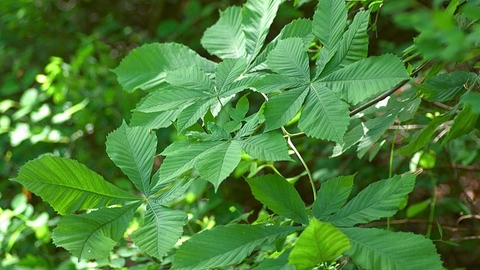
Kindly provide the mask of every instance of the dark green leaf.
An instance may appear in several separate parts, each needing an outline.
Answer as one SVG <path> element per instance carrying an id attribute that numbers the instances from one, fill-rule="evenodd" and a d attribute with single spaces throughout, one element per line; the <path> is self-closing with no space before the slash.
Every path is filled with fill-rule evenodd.
<path id="1" fill-rule="evenodd" d="M 468 85 L 474 84 L 476 80 L 477 75 L 474 73 L 462 71 L 455 71 L 450 73 L 442 73 L 428 79 L 423 83 L 417 86 L 421 91 L 426 99 L 432 101 L 444 102 L 452 99 L 459 95 L 462 91 L 468 88 Z"/>
<path id="2" fill-rule="evenodd" d="M 348 197 L 349 197 L 353 187 L 353 182 L 355 175 L 350 175 L 348 176 L 341 176 L 334 178 L 322 183 L 321 187 L 317 194 L 317 198 L 312 207 L 312 212 L 313 216 L 320 220 L 323 220 L 331 214 L 335 212 L 341 208 L 347 201 Z"/>

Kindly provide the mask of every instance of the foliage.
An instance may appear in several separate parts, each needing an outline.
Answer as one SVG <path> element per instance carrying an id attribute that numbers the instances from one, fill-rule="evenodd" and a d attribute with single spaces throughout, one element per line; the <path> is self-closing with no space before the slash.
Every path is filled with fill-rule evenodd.
<path id="1" fill-rule="evenodd" d="M 419 171 L 393 175 L 393 160 L 390 164 L 389 177 L 376 181 L 370 177 L 361 188 L 353 184 L 356 173 L 321 181 L 313 175 L 297 140 L 306 137 L 313 140 L 334 142 L 333 156 L 343 156 L 355 146 L 359 159 L 369 152 L 371 160 L 384 144 L 381 140 L 391 126 L 417 119 L 420 105 L 425 102 L 452 102 L 444 114 L 431 115 L 431 119 L 416 136 L 407 137 L 398 152 L 405 155 L 415 154 L 409 169 L 432 169 L 435 165 L 435 152 L 426 150 L 439 128 L 444 128 L 442 146 L 476 130 L 478 76 L 475 72 L 463 71 L 437 73 L 453 60 L 446 54 L 426 73 L 424 81 L 395 97 L 390 96 L 424 68 L 431 57 L 423 51 L 421 39 L 405 52 L 403 61 L 394 54 L 368 56 L 368 30 L 371 12 L 379 9 L 378 3 L 362 1 L 363 5 L 372 9 L 357 11 L 350 22 L 347 13 L 355 7 L 341 1 L 323 0 L 318 3 L 312 19 L 296 19 L 289 23 L 269 43 L 267 37 L 282 0 L 250 0 L 240 7 L 230 7 L 221 12 L 219 20 L 204 32 L 201 43 L 209 53 L 221 59 L 218 63 L 207 59 L 185 45 L 174 43 L 151 43 L 132 50 L 114 71 L 120 84 L 129 93 L 142 89 L 146 94 L 133 111 L 131 120 L 108 135 L 106 144 L 108 156 L 135 186 L 127 192 L 75 160 L 46 155 L 26 163 L 12 179 L 38 195 L 63 216 L 53 231 L 53 243 L 66 249 L 79 259 L 102 260 L 110 258 L 117 242 L 131 241 L 152 259 L 149 265 L 157 264 L 174 269 L 201 269 L 233 266 L 284 269 L 339 268 L 344 264 L 365 269 L 442 269 L 442 262 L 430 237 L 433 216 L 429 217 L 428 237 L 405 232 L 397 232 L 387 229 L 359 227 L 397 214 L 415 187 Z M 209 218 L 200 219 L 208 210 L 199 213 L 177 204 L 179 200 L 194 201 L 187 198 L 208 184 L 217 192 L 237 170 L 248 174 L 246 181 L 253 195 L 264 207 L 256 219 L 249 220 L 249 214 L 230 219 L 225 224 L 215 225 Z M 310 206 L 293 185 L 304 174 L 309 179 L 313 200 Z M 158 153 L 159 133 L 168 127 L 177 131 L 175 141 Z M 295 160 L 302 164 L 302 174 L 287 179 L 284 169 Z M 414 216 L 425 209 L 424 202 L 415 210 L 411 205 L 406 215 Z M 456 10 L 460 5 L 451 4 L 446 10 Z M 192 220 L 201 226 L 196 229 L 191 228 Z M 417 62 L 416 52 L 426 57 Z M 435 206 L 435 194 L 430 202 Z"/>

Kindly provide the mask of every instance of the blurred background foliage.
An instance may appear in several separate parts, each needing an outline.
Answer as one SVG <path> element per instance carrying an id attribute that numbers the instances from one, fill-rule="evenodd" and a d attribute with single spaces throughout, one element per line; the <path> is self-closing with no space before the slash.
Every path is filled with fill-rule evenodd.
<path id="1" fill-rule="evenodd" d="M 211 57 L 200 47 L 200 39 L 205 29 L 218 19 L 218 10 L 245 1 L 223 0 L 105 0 L 100 2 L 91 0 L 3 0 L 0 6 L 0 269 L 51 269 L 123 268 L 136 269 L 158 267 L 158 263 L 142 254 L 128 242 L 122 243 L 109 260 L 94 263 L 77 260 L 51 243 L 50 234 L 58 220 L 56 213 L 39 199 L 20 186 L 8 181 L 25 162 L 47 153 L 73 158 L 125 189 L 131 189 L 130 184 L 105 154 L 105 136 L 120 125 L 141 98 L 139 91 L 129 95 L 122 90 L 111 71 L 131 49 L 148 42 L 174 42 L 183 43 L 206 57 Z M 432 239 L 452 240 L 460 245 L 454 246 L 439 241 L 437 246 L 446 267 L 472 269 L 479 265 L 480 205 L 480 139 L 476 131 L 442 146 L 432 143 L 427 150 L 419 152 L 413 157 L 394 155 L 392 172 L 401 173 L 420 166 L 427 172 L 419 176 L 416 190 L 391 226 L 397 229 L 425 234 L 432 214 L 443 229 L 433 228 Z M 479 72 L 480 1 L 402 0 L 349 1 L 352 12 L 366 8 L 372 10 L 370 54 L 392 53 L 402 56 L 406 49 L 411 64 L 425 58 L 431 64 L 419 74 L 419 79 L 442 72 L 461 70 Z M 242 177 L 249 173 L 268 169 L 268 165 L 244 159 L 235 174 L 215 194 L 206 182 L 197 181 L 183 197 L 178 199 L 175 205 L 191 214 L 187 233 L 238 220 L 247 220 L 253 211 L 260 216 L 269 214 L 258 212 L 261 205 L 254 200 Z M 402 140 L 414 134 L 415 129 L 405 129 L 400 132 L 388 131 L 368 156 L 358 160 L 354 149 L 337 158 L 330 158 L 333 144 L 301 137 L 296 143 L 314 174 L 314 178 L 320 182 L 338 175 L 345 175 L 357 172 L 356 184 L 361 188 L 376 180 L 389 177 L 390 147 L 399 148 Z M 317 1 L 287 1 L 282 5 L 270 33 L 271 38 L 287 23 L 295 18 L 312 16 Z M 302 178 L 303 167 L 288 163 L 277 165 L 287 177 L 299 177 L 296 186 L 306 202 L 311 203 L 309 182 Z M 423 102 L 416 116 L 411 122 L 402 124 L 425 125 L 430 116 L 441 113 L 458 100 L 450 104 L 436 104 Z M 163 149 L 176 137 L 170 129 L 159 132 L 159 149 Z M 433 200 L 436 206 L 434 213 L 428 209 Z M 415 91 L 417 87 L 413 84 L 403 91 Z M 459 5 L 452 8 L 452 1 Z M 163 263 L 168 265 L 168 258 Z"/>

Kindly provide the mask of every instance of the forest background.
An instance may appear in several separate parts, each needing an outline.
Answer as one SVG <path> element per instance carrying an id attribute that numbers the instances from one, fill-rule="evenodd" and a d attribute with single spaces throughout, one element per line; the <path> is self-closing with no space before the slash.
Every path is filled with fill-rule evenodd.
<path id="1" fill-rule="evenodd" d="M 14 177 L 23 164 L 45 153 L 49 153 L 78 160 L 125 190 L 133 190 L 133 186 L 105 154 L 105 137 L 120 125 L 144 94 L 138 91 L 131 93 L 124 92 L 112 71 L 131 50 L 141 45 L 154 42 L 175 42 L 185 44 L 203 56 L 215 60 L 200 45 L 202 33 L 218 19 L 218 11 L 232 5 L 241 5 L 245 1 L 157 0 L 105 0 L 101 2 L 84 0 L 22 0 L 18 1 L 4 0 L 0 6 L 0 263 L 2 269 L 16 265 L 28 269 L 48 269 L 55 265 L 68 268 L 109 267 L 114 268 L 153 265 L 157 262 L 139 251 L 124 247 L 115 250 L 115 255 L 108 260 L 92 263 L 77 261 L 67 252 L 51 243 L 51 232 L 59 220 L 58 214 L 47 204 L 17 183 L 7 180 Z M 480 176 L 478 124 L 467 134 L 440 146 L 434 138 L 423 150 L 408 156 L 395 153 L 393 160 L 393 171 L 403 172 L 402 168 L 422 167 L 424 172 L 418 177 L 416 187 L 402 210 L 390 222 L 395 229 L 429 235 L 433 239 L 443 239 L 435 244 L 447 269 L 476 269 L 480 263 Z M 369 56 L 391 53 L 402 56 L 415 41 L 419 51 L 417 55 L 440 65 L 432 66 L 442 72 L 465 71 L 479 73 L 479 26 L 462 26 L 457 14 L 479 19 L 478 1 L 470 1 L 472 9 L 457 9 L 449 14 L 450 1 L 378 1 L 348 1 L 351 13 L 367 8 L 371 10 Z M 331 158 L 334 143 L 304 138 L 300 145 L 317 181 L 357 172 L 356 188 L 366 187 L 374 179 L 388 178 L 388 169 L 391 163 L 391 147 L 400 148 L 402 140 L 425 126 L 430 116 L 449 110 L 458 99 L 444 103 L 424 100 L 410 126 L 401 133 L 393 129 L 383 135 L 381 142 L 361 159 L 353 149 L 339 157 Z M 225 224 L 238 217 L 237 212 L 259 211 L 262 205 L 253 198 L 248 185 L 242 179 L 242 172 L 238 171 L 223 183 L 216 193 L 207 185 L 192 190 L 179 204 L 192 213 L 202 213 L 191 223 L 199 228 L 207 228 L 216 224 Z M 267 39 L 274 37 L 287 22 L 300 17 L 312 18 L 317 1 L 286 1 L 280 7 Z M 171 127 L 158 132 L 159 149 L 163 149 L 177 138 Z M 313 201 L 308 180 L 301 178 L 295 186 L 306 203 Z M 302 167 L 285 165 L 284 171 L 291 175 L 301 174 Z M 407 86 L 413 87 L 429 74 L 421 73 Z M 382 220 L 371 226 L 385 226 L 388 221 Z M 209 200 L 206 205 L 202 204 L 202 198 L 208 194 Z M 458 1 L 460 6 L 469 1 Z"/>

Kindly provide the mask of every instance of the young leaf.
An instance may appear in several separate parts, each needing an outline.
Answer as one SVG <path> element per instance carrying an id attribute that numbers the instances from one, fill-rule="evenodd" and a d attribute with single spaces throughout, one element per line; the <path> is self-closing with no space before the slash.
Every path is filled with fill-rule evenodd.
<path id="1" fill-rule="evenodd" d="M 341 231 L 347 235 L 350 240 L 351 248 L 344 253 L 351 257 L 352 261 L 364 269 L 388 269 L 397 270 L 438 269 L 442 269 L 442 262 L 438 254 L 432 241 L 421 235 L 403 232 L 395 232 L 372 228 L 340 228 Z"/>
<path id="2" fill-rule="evenodd" d="M 393 215 L 398 211 L 398 207 L 406 195 L 414 189 L 416 175 L 411 174 L 405 174 L 401 176 L 397 175 L 389 179 L 381 180 L 370 185 L 358 193 L 358 195 L 350 201 L 341 209 L 334 214 L 323 220 L 331 223 L 336 226 L 346 227 L 350 227 L 358 224 L 362 224 L 385 217 L 389 217 Z"/>
<path id="3" fill-rule="evenodd" d="M 270 53 L 267 58 L 267 65 L 269 69 L 279 74 L 290 77 L 295 77 L 303 80 L 306 82 L 310 82 L 310 76 L 309 61 L 305 46 L 301 38 L 289 38 L 287 39 L 278 41 L 277 45 Z"/>
<path id="4" fill-rule="evenodd" d="M 305 86 L 286 91 L 269 99 L 266 104 L 264 113 L 265 117 L 265 131 L 270 131 L 279 128 L 287 123 L 297 114 L 301 107 L 308 93 Z"/>
<path id="5" fill-rule="evenodd" d="M 218 21 L 204 32 L 201 42 L 202 46 L 211 54 L 215 55 L 223 59 L 231 58 L 236 59 L 246 56 L 245 39 L 245 35 L 242 29 L 242 10 L 240 7 L 232 6 L 220 12 L 220 16 Z"/>
<path id="6" fill-rule="evenodd" d="M 144 223 L 140 228 L 133 232 L 132 237 L 134 243 L 150 256 L 160 259 L 175 245 L 183 233 L 183 227 L 187 220 L 187 216 L 185 212 L 178 210 L 173 210 L 150 201 L 147 201 L 147 206 Z"/>
<path id="7" fill-rule="evenodd" d="M 324 85 L 340 96 L 344 100 L 350 103 L 355 104 L 373 95 L 381 92 L 394 86 L 404 80 L 409 79 L 409 75 L 406 71 L 402 62 L 398 57 L 390 54 L 386 54 L 381 56 L 371 57 L 358 61 L 328 75 L 319 79 L 318 83 Z"/>
<path id="8" fill-rule="evenodd" d="M 282 1 L 280 0 L 266 0 L 262 1 L 254 0 L 249 0 L 243 5 L 242 12 L 242 24 L 246 40 L 246 48 L 249 64 L 257 56 L 263 46 L 271 24 L 276 15 L 279 6 Z"/>
<path id="9" fill-rule="evenodd" d="M 196 65 L 206 72 L 213 73 L 215 67 L 215 63 L 199 56 L 197 53 L 186 46 L 174 43 L 155 43 L 145 45 L 133 50 L 123 59 L 118 67 L 113 70 L 125 91 L 132 92 L 136 89 L 149 90 L 156 89 L 165 84 L 166 71 Z"/>
<path id="10" fill-rule="evenodd" d="M 328 0 L 323 0 L 318 3 L 313 19 L 313 34 L 318 37 L 321 43 L 326 49 L 331 50 L 335 47 L 340 40 L 344 32 L 346 27 L 347 17 L 347 9 L 344 1 Z"/>
<path id="11" fill-rule="evenodd" d="M 133 217 L 135 211 L 140 204 L 134 203 L 125 206 L 112 208 L 102 208 L 87 214 L 75 215 L 68 215 L 62 218 L 53 232 L 53 241 L 55 245 L 63 247 L 80 259 L 86 260 L 107 258 L 117 242 L 123 235 Z"/>
<path id="12" fill-rule="evenodd" d="M 291 159 L 288 153 L 288 148 L 285 140 L 281 134 L 271 132 L 273 133 L 265 133 L 247 138 L 248 139 L 240 140 L 238 142 L 244 151 L 252 157 L 266 161 L 272 161 L 291 160 Z"/>
<path id="13" fill-rule="evenodd" d="M 121 169 L 141 192 L 148 196 L 150 191 L 150 180 L 157 144 L 157 139 L 154 132 L 150 133 L 147 128 L 139 127 L 130 127 L 124 122 L 119 128 L 107 136 L 106 147 L 106 151 L 111 160 Z"/>
<path id="14" fill-rule="evenodd" d="M 302 227 L 286 227 L 257 225 L 257 226 L 238 224 L 223 226 L 218 226 L 195 235 L 181 245 L 176 254 L 173 263 L 173 269 L 193 269 L 216 268 L 238 263 L 246 257 L 257 247 L 263 244 L 272 242 L 277 238 L 282 237 L 302 229 Z"/>
<path id="15" fill-rule="evenodd" d="M 312 269 L 321 263 L 328 262 L 335 259 L 351 247 L 350 242 L 346 235 L 329 223 L 325 223 L 313 218 L 298 239 L 289 256 L 289 263 L 295 265 L 297 270 L 304 270 Z"/>
<path id="16" fill-rule="evenodd" d="M 299 223 L 308 224 L 308 218 L 305 206 L 300 196 L 293 186 L 281 176 L 274 174 L 276 175 L 265 175 L 254 178 L 247 179 L 248 184 L 249 184 L 256 199 L 263 203 L 266 206 L 279 215 L 292 219 Z"/>
<path id="17" fill-rule="evenodd" d="M 322 183 L 321 187 L 317 194 L 317 198 L 312 207 L 312 212 L 313 216 L 320 220 L 323 220 L 331 214 L 335 212 L 341 208 L 346 202 L 350 194 L 353 187 L 353 182 L 355 175 L 351 175 L 347 176 L 340 176 L 329 180 Z"/>
<path id="18" fill-rule="evenodd" d="M 462 71 L 455 71 L 445 74 L 440 74 L 430 78 L 418 86 L 418 87 L 424 95 L 425 98 L 430 101 L 435 101 L 442 102 L 450 100 L 458 96 L 462 91 L 466 89 L 468 85 L 471 85 L 475 83 L 477 75 L 475 73 Z"/>
<path id="19" fill-rule="evenodd" d="M 57 211 L 63 215 L 71 213 L 75 211 L 103 207 L 111 204 L 115 204 L 138 200 L 140 199 L 104 180 L 101 176 L 74 160 L 47 155 L 31 161 L 30 161 L 20 168 L 17 177 L 11 180 L 18 182 L 50 204 Z"/>
<path id="20" fill-rule="evenodd" d="M 349 124 L 349 114 L 348 105 L 337 97 L 330 89 L 319 83 L 313 83 L 309 88 L 305 103 L 299 123 L 299 127 L 309 136 L 337 142 L 341 142 Z"/>
<path id="21" fill-rule="evenodd" d="M 215 146 L 210 149 L 206 152 L 202 156 L 198 161 L 196 165 L 197 168 L 201 177 L 207 180 L 213 184 L 216 190 L 222 181 L 231 174 L 241 160 L 241 147 L 237 141 L 229 141 Z"/>

